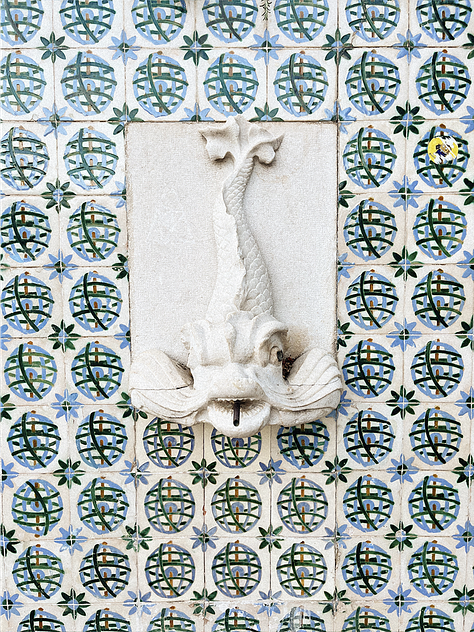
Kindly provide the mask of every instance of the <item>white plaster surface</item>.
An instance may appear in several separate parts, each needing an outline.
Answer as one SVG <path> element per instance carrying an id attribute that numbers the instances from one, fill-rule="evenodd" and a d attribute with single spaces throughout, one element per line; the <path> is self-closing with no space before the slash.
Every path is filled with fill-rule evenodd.
<path id="1" fill-rule="evenodd" d="M 218 164 L 209 159 L 199 125 L 191 123 L 131 124 L 127 129 L 127 185 L 131 315 L 132 355 L 156 348 L 185 364 L 188 355 L 181 341 L 181 328 L 185 324 L 205 317 L 216 276 L 216 257 L 212 221 L 212 211 L 223 181 L 232 168 L 230 158 Z M 336 207 L 337 200 L 336 139 L 335 126 L 318 123 L 266 123 L 274 135 L 285 134 L 272 166 L 256 164 L 246 191 L 244 205 L 247 220 L 264 257 L 271 281 L 274 303 L 274 316 L 289 327 L 288 352 L 295 357 L 311 346 L 334 352 L 336 325 Z"/>

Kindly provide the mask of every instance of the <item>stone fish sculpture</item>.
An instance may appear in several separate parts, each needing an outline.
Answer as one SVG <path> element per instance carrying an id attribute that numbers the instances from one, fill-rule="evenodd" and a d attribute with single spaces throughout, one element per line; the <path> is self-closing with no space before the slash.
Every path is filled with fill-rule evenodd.
<path id="1" fill-rule="evenodd" d="M 187 324 L 183 329 L 183 341 L 189 353 L 186 367 L 180 365 L 159 350 L 143 352 L 133 361 L 130 380 L 131 400 L 133 405 L 165 420 L 190 425 L 200 422 L 210 422 L 219 432 L 232 437 L 247 437 L 256 433 L 267 424 L 289 426 L 298 425 L 325 416 L 339 404 L 342 387 L 339 370 L 333 357 L 320 349 L 311 349 L 296 359 L 287 378 L 283 378 L 282 365 L 286 352 L 286 327 L 273 316 L 273 304 L 269 276 L 257 244 L 246 222 L 243 205 L 245 191 L 256 160 L 268 165 L 272 162 L 283 138 L 275 138 L 268 130 L 237 115 L 222 125 L 208 126 L 200 131 L 207 142 L 207 150 L 211 160 L 220 160 L 230 155 L 235 167 L 222 186 L 222 193 L 212 215 L 217 249 L 217 278 L 205 319 Z"/>

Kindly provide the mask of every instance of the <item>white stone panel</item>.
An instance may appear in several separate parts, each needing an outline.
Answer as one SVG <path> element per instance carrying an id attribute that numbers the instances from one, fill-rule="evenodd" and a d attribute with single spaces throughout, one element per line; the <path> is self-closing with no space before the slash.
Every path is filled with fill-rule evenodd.
<path id="1" fill-rule="evenodd" d="M 205 149 L 205 141 L 199 132 L 200 126 L 193 123 L 131 124 L 127 129 L 127 186 L 132 348 L 133 356 L 150 349 L 160 349 L 180 362 L 186 363 L 186 351 L 181 341 L 181 328 L 186 323 L 204 318 L 214 285 L 216 274 L 216 259 L 212 220 L 212 210 L 224 179 L 233 167 L 229 158 L 221 163 L 211 162 Z M 336 324 L 336 217 L 337 207 L 336 126 L 321 123 L 266 123 L 274 135 L 285 134 L 272 166 L 256 163 L 246 191 L 244 205 L 248 222 L 266 262 L 272 286 L 275 317 L 289 327 L 289 355 L 297 356 L 312 346 L 334 352 Z"/>

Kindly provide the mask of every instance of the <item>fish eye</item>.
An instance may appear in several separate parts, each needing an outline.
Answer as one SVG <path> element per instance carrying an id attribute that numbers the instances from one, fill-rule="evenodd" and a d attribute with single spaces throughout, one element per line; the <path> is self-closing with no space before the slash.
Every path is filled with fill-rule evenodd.
<path id="1" fill-rule="evenodd" d="M 270 351 L 269 359 L 270 363 L 274 364 L 278 364 L 282 362 L 283 358 L 283 353 L 279 346 L 273 346 Z"/>

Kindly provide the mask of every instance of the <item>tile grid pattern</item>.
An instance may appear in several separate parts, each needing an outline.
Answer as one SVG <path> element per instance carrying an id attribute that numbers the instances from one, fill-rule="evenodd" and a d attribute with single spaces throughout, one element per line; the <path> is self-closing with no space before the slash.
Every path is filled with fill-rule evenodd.
<path id="1" fill-rule="evenodd" d="M 226 1 L 6 0 L 0 14 L 2 44 L 0 172 L 3 192 L 1 219 L 1 436 L 2 476 L 0 621 L 3 630 L 76 632 L 186 630 L 300 630 L 471 631 L 474 625 L 472 479 L 474 257 L 472 143 L 474 109 L 469 103 L 474 39 L 470 0 L 310 1 Z M 337 415 L 291 432 L 270 428 L 245 443 L 232 445 L 206 428 L 186 429 L 147 418 L 130 407 L 127 394 L 129 358 L 125 162 L 125 130 L 134 121 L 223 121 L 240 110 L 251 120 L 319 121 L 338 126 L 340 198 L 339 219 L 338 354 L 347 387 Z"/>

